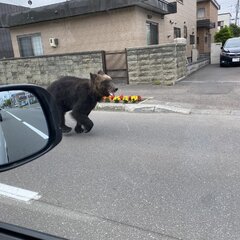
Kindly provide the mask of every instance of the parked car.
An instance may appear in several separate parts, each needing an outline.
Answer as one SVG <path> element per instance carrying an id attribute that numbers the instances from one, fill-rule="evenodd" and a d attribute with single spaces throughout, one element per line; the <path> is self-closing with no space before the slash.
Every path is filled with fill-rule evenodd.
<path id="1" fill-rule="evenodd" d="M 236 38 L 231 38 L 227 40 L 222 48 L 222 51 L 220 55 L 220 65 L 221 67 L 225 66 L 236 65 L 240 65 L 240 37 Z"/>

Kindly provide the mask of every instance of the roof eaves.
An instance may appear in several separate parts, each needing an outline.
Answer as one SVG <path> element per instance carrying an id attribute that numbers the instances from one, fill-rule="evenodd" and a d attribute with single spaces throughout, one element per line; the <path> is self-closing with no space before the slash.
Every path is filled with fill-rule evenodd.
<path id="1" fill-rule="evenodd" d="M 80 0 L 74 0 L 70 1 L 49 5 L 42 7 L 30 9 L 29 11 L 24 11 L 20 13 L 11 14 L 10 16 L 3 16 L 0 20 L 0 27 L 13 27 L 30 24 L 48 21 L 84 15 L 94 13 L 103 12 L 111 10 L 119 9 L 128 7 L 137 6 L 147 9 L 160 14 L 165 14 L 172 13 L 176 12 L 176 7 L 173 3 L 169 3 L 164 0 L 143 0 L 139 1 L 135 0 L 118 0 L 114 1 L 102 0 L 90 0 L 86 1 Z"/>
<path id="2" fill-rule="evenodd" d="M 230 15 L 232 17 L 231 13 L 227 12 L 229 13 L 220 13 L 217 15 Z"/>
<path id="3" fill-rule="evenodd" d="M 214 5 L 215 5 L 218 10 L 222 9 L 221 8 L 220 4 L 216 1 L 218 0 L 211 0 Z"/>

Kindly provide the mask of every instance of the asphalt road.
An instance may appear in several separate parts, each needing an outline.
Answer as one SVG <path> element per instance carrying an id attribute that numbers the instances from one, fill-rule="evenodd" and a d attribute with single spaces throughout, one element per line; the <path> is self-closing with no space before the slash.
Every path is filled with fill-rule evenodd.
<path id="1" fill-rule="evenodd" d="M 240 165 L 239 161 L 240 151 L 239 145 L 240 139 L 240 118 L 236 116 L 216 116 L 194 115 L 115 113 L 103 112 L 92 112 L 91 117 L 95 124 L 91 133 L 78 135 L 73 133 L 63 136 L 63 141 L 52 151 L 35 161 L 12 171 L 0 174 L 0 182 L 14 186 L 37 192 L 43 197 L 28 204 L 0 196 L 0 221 L 12 223 L 72 239 L 96 240 L 115 239 L 123 240 L 128 239 L 150 239 L 171 240 L 175 239 L 194 240 L 233 240 L 240 239 Z M 74 122 L 69 119 L 70 126 L 74 127 Z"/>
<path id="2" fill-rule="evenodd" d="M 17 108 L 1 110 L 1 112 L 3 119 L 1 123 L 1 127 L 4 134 L 7 145 L 7 149 L 9 157 L 9 161 L 13 162 L 20 159 L 30 155 L 40 150 L 47 144 L 48 138 L 48 132 L 46 120 L 40 107 L 36 108 Z"/>

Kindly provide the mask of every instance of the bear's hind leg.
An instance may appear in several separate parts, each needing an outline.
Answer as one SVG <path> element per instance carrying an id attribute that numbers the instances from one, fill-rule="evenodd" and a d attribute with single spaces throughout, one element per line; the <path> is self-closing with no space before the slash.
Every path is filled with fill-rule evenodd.
<path id="1" fill-rule="evenodd" d="M 69 133 L 72 129 L 72 128 L 65 125 L 63 126 L 61 126 L 62 133 Z"/>
<path id="2" fill-rule="evenodd" d="M 61 127 L 62 133 L 69 133 L 72 129 L 72 128 L 65 125 L 65 112 L 61 109 L 59 109 L 60 120 L 61 122 Z"/>

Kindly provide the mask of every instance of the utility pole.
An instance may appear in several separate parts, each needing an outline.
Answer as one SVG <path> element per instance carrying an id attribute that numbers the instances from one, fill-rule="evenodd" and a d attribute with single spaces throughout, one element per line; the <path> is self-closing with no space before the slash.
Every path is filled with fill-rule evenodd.
<path id="1" fill-rule="evenodd" d="M 235 25 L 238 25 L 238 18 L 239 10 L 240 0 L 237 0 L 236 11 Z"/>

